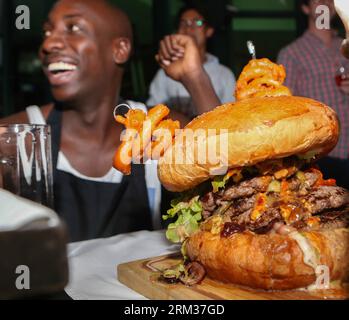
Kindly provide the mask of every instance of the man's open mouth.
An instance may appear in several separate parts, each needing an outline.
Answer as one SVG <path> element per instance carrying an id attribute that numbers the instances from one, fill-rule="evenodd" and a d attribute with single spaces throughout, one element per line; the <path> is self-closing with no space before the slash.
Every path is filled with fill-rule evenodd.
<path id="1" fill-rule="evenodd" d="M 77 66 L 73 64 L 60 61 L 59 62 L 55 62 L 51 63 L 47 66 L 47 73 L 49 81 L 50 81 L 51 85 L 61 85 L 65 84 L 70 81 L 74 74 L 77 69 Z"/>

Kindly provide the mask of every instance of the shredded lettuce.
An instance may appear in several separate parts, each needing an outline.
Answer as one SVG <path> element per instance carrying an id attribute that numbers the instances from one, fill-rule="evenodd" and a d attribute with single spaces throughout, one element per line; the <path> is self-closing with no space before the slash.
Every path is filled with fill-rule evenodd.
<path id="1" fill-rule="evenodd" d="M 300 171 L 297 171 L 296 175 L 297 179 L 301 181 L 302 183 L 306 182 L 306 177 L 304 173 L 305 172 L 298 170 Z"/>
<path id="2" fill-rule="evenodd" d="M 240 182 L 243 178 L 243 176 L 240 169 L 233 169 L 231 171 L 230 169 L 226 175 L 217 176 L 213 179 L 211 183 L 213 188 L 213 192 L 215 193 L 219 191 L 219 189 L 224 188 L 226 184 L 232 176 L 234 182 L 236 183 Z"/>
<path id="3" fill-rule="evenodd" d="M 272 192 L 280 193 L 281 191 L 281 185 L 280 181 L 276 180 L 272 180 L 268 186 L 267 193 Z"/>
<path id="4" fill-rule="evenodd" d="M 315 159 L 318 154 L 320 153 L 319 150 L 314 150 L 312 151 L 308 151 L 308 152 L 304 154 L 300 154 L 296 156 L 301 160 L 306 160 L 307 162 L 311 162 L 310 161 Z"/>
<path id="5" fill-rule="evenodd" d="M 188 201 L 181 201 L 181 199 L 177 199 L 171 202 L 171 206 L 172 208 L 167 211 L 167 215 L 163 215 L 163 220 L 177 217 L 177 220 L 174 222 L 169 224 L 166 234 L 167 239 L 175 243 L 179 243 L 182 242 L 193 233 L 199 229 L 199 223 L 202 218 L 201 214 L 203 210 L 201 203 L 199 201 L 199 196 L 197 196 Z"/>
<path id="6" fill-rule="evenodd" d="M 188 259 L 186 249 L 186 240 L 184 240 L 181 246 L 181 253 L 184 259 L 185 260 L 187 260 Z"/>
<path id="7" fill-rule="evenodd" d="M 217 176 L 213 179 L 212 184 L 214 194 L 215 193 L 219 191 L 219 189 L 224 188 L 230 177 L 229 177 L 228 174 L 221 176 Z"/>
<path id="8" fill-rule="evenodd" d="M 164 270 L 162 274 L 164 278 L 170 278 L 179 279 L 182 274 L 186 272 L 185 268 L 183 263 L 181 263 L 171 268 Z"/>

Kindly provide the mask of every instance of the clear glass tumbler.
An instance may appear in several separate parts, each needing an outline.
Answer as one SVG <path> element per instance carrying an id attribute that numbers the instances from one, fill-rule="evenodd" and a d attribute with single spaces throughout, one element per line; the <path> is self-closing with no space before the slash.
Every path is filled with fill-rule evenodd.
<path id="1" fill-rule="evenodd" d="M 51 131 L 50 126 L 46 125 L 12 124 L 14 125 L 0 125 L 0 187 L 1 187 L 15 194 L 42 204 L 53 209 L 53 183 L 52 162 L 51 139 Z"/>

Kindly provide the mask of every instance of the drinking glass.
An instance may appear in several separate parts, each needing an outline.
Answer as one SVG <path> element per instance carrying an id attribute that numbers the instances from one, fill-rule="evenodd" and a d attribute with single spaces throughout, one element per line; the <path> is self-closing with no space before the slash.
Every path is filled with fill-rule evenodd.
<path id="1" fill-rule="evenodd" d="M 46 125 L 12 124 L 14 125 L 0 125 L 0 187 L 1 187 L 15 194 L 39 203 L 51 208 L 53 207 L 53 187 L 52 164 L 51 139 L 51 131 L 50 126 Z"/>

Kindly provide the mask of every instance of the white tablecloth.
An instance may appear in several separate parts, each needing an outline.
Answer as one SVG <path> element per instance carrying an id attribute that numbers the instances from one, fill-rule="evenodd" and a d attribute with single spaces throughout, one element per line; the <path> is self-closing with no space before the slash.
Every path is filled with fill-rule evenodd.
<path id="1" fill-rule="evenodd" d="M 69 244 L 68 249 L 70 280 L 68 285 L 65 290 L 70 297 L 74 299 L 133 299 L 137 300 L 146 298 L 123 285 L 117 279 L 117 275 L 116 266 L 121 263 L 171 253 L 179 250 L 179 246 L 169 243 L 164 234 L 164 231 L 142 231 L 132 233 L 124 234 L 109 238 L 93 240 Z"/>

